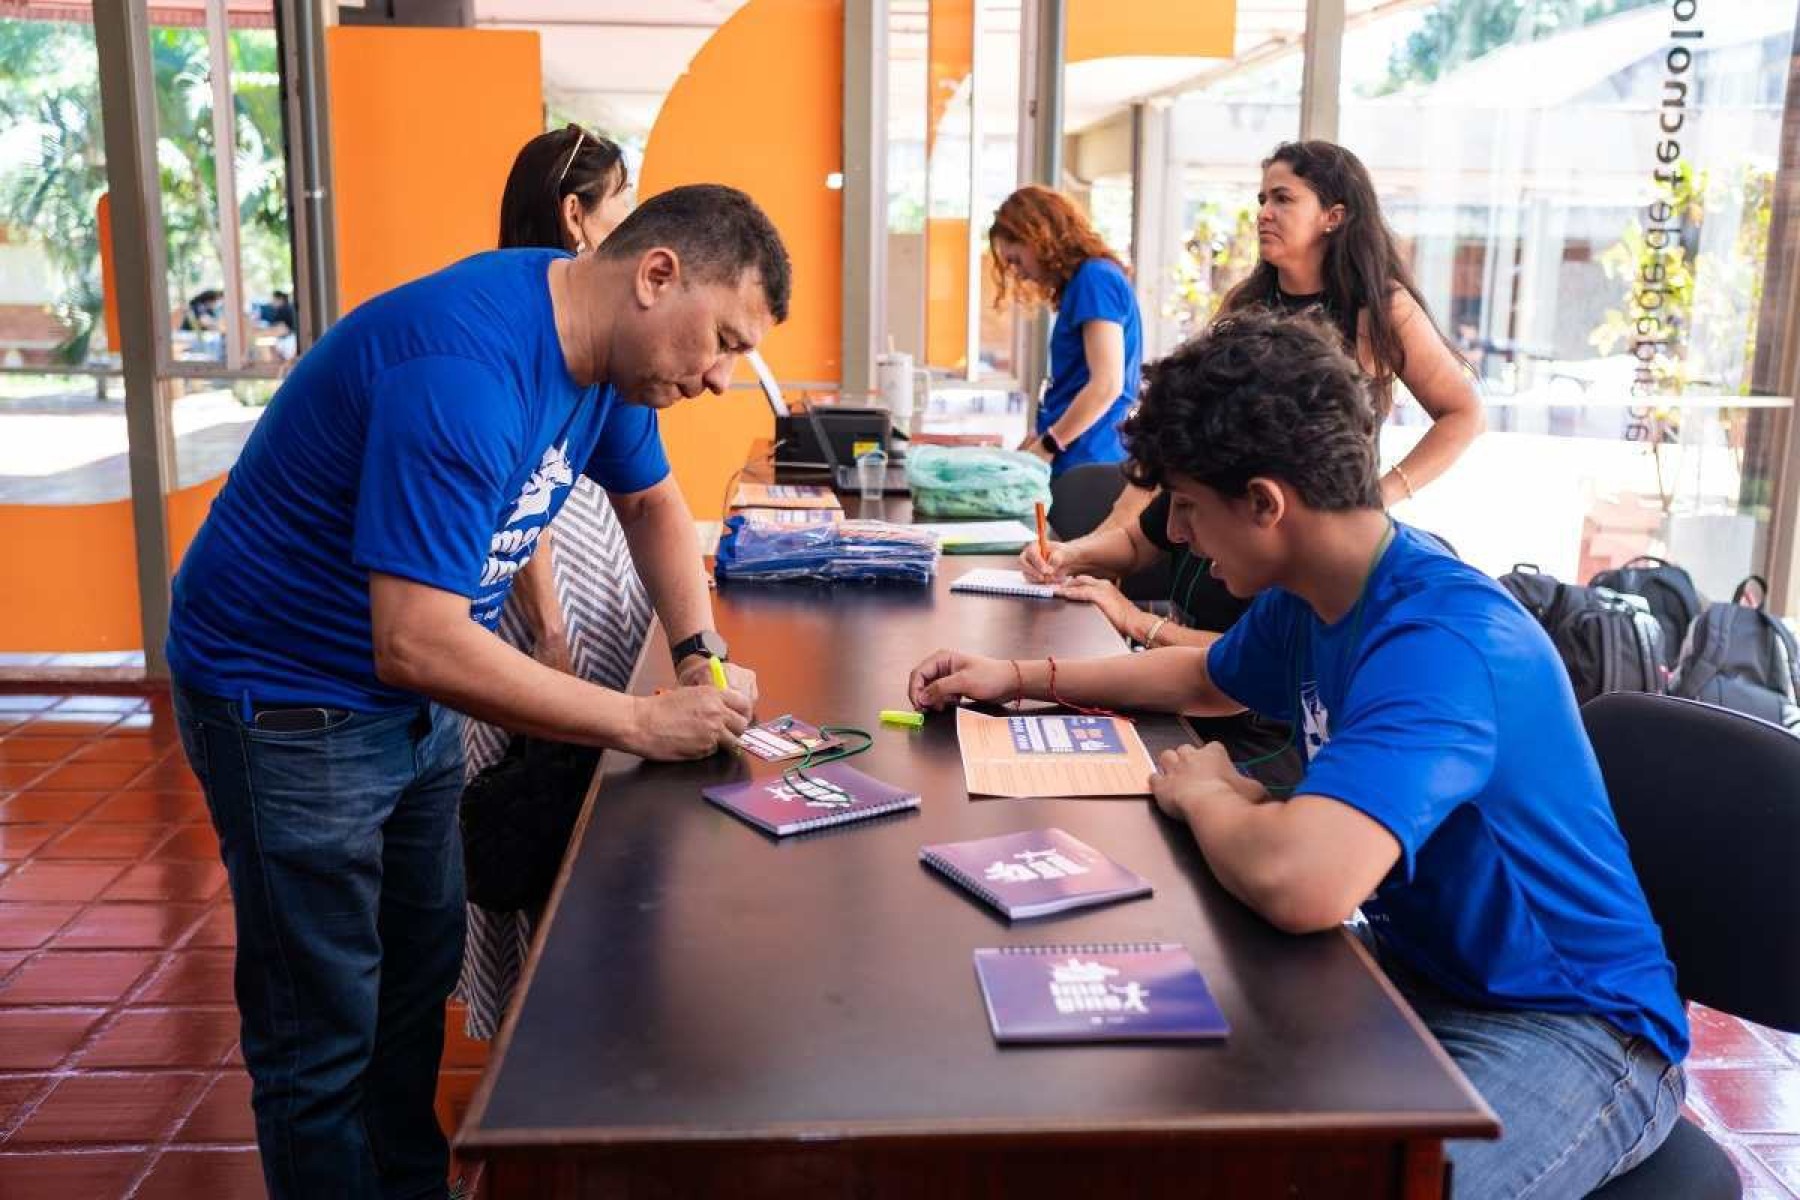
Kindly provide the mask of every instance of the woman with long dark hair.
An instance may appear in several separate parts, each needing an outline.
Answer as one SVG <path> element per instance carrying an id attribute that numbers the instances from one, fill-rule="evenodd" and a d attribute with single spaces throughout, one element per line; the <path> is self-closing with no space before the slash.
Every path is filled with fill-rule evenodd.
<path id="1" fill-rule="evenodd" d="M 1380 418 L 1392 412 L 1394 382 L 1401 382 L 1434 422 L 1410 452 L 1381 475 L 1381 496 L 1388 507 L 1409 498 L 1448 469 L 1482 430 L 1483 419 L 1471 372 L 1436 329 L 1384 218 L 1368 171 L 1351 151 L 1329 141 L 1281 143 L 1265 161 L 1258 199 L 1259 263 L 1223 300 L 1220 316 L 1257 307 L 1289 312 L 1317 311 L 1333 326 L 1368 377 Z M 1067 579 L 1066 595 L 1094 603 L 1122 635 L 1149 644 L 1209 645 L 1243 608 L 1207 574 L 1208 561 L 1167 540 L 1168 498 L 1129 491 L 1106 523 L 1091 535 L 1054 548 L 1046 562 L 1031 545 L 1020 558 L 1027 577 L 1047 581 Z M 1172 554 L 1174 585 L 1169 615 L 1141 610 L 1109 580 L 1139 571 L 1163 554 Z"/>
<path id="2" fill-rule="evenodd" d="M 1121 462 L 1126 456 L 1117 428 L 1134 404 L 1140 382 L 1142 337 L 1139 310 L 1127 271 L 1078 208 L 1064 196 L 1048 188 L 1029 186 L 1014 192 L 998 209 L 988 234 L 999 305 L 1015 299 L 1050 305 L 1057 312 L 1051 339 L 1051 375 L 1037 415 L 1036 428 L 1019 448 L 1050 462 L 1054 475 L 1080 464 Z"/>
<path id="3" fill-rule="evenodd" d="M 504 640 L 551 665 L 613 690 L 624 691 L 647 635 L 652 603 L 635 569 L 621 526 L 603 489 L 579 473 L 564 506 L 542 535 L 528 564 L 519 572 L 496 631 Z M 618 146 L 573 124 L 535 137 L 520 150 L 507 180 L 500 208 L 500 248 L 556 247 L 580 254 L 596 247 L 629 212 L 627 170 Z M 468 1005 L 468 1033 L 479 1038 L 493 1037 L 515 989 L 532 930 L 532 913 L 492 912 L 471 903 L 460 992 Z M 465 767 L 469 778 L 501 757 L 509 739 L 505 730 L 470 719 L 464 722 Z"/>
<path id="4" fill-rule="evenodd" d="M 1483 419 L 1471 372 L 1437 329 L 1387 226 L 1367 169 L 1351 151 L 1330 141 L 1312 140 L 1280 144 L 1264 163 L 1258 215 L 1259 263 L 1225 298 L 1220 315 L 1257 306 L 1292 312 L 1318 309 L 1336 328 L 1371 382 L 1379 416 L 1385 419 L 1393 407 L 1393 384 L 1400 382 L 1434 422 L 1414 448 L 1381 476 L 1382 497 L 1389 506 L 1409 497 L 1448 469 L 1482 430 Z"/>

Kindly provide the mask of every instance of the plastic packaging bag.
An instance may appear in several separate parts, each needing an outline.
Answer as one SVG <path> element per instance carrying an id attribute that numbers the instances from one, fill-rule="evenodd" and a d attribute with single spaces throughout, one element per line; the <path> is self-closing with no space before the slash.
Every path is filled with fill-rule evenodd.
<path id="1" fill-rule="evenodd" d="M 851 520 L 826 524 L 794 525 L 748 519 L 740 514 L 728 517 L 717 549 L 715 571 L 719 581 L 895 582 L 918 585 L 928 584 L 935 574 L 939 552 L 936 538 L 930 532 L 888 522 Z"/>
<path id="2" fill-rule="evenodd" d="M 1050 503 L 1050 467 L 1040 459 L 1023 452 L 991 448 L 915 445 L 907 452 L 907 475 L 916 515 L 928 517 L 978 518 L 999 517 L 1032 518 L 1036 503 Z"/>

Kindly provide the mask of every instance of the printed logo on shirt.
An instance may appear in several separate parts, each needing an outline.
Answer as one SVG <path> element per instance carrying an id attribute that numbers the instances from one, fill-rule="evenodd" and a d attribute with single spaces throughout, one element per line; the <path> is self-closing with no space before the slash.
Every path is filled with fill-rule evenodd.
<path id="1" fill-rule="evenodd" d="M 497 531 L 490 542 L 490 554 L 471 608 L 472 618 L 492 628 L 497 621 L 513 578 L 529 561 L 535 545 L 555 508 L 557 497 L 573 483 L 574 474 L 568 462 L 565 442 L 550 446 L 523 486 L 502 530 Z"/>
<path id="2" fill-rule="evenodd" d="M 1308 681 L 1302 684 L 1299 693 L 1304 748 L 1307 761 L 1311 761 L 1330 739 L 1329 714 L 1324 704 L 1316 681 Z"/>

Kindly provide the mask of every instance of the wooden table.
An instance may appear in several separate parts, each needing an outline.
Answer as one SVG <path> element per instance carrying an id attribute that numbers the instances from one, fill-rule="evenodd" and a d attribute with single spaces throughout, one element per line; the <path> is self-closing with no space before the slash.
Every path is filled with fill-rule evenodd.
<path id="1" fill-rule="evenodd" d="M 969 800 L 963 785 L 952 719 L 944 713 L 917 732 L 883 728 L 857 766 L 924 796 L 920 812 L 776 842 L 700 799 L 701 786 L 743 776 L 747 758 L 665 766 L 607 754 L 530 962 L 520 1005 L 504 1031 L 457 1143 L 461 1156 L 484 1162 L 492 1197 L 1231 1197 L 1441 1197 L 1443 1137 L 1496 1137 L 1497 1122 L 1356 942 L 1340 931 L 1300 938 L 1280 934 L 1218 887 L 1186 832 L 1143 800 Z M 907 669 L 939 643 L 1003 656 L 1116 653 L 1118 640 L 1089 607 L 948 593 L 947 581 L 983 559 L 948 557 L 930 589 L 725 585 L 715 599 L 721 630 L 762 683 L 761 712 L 873 728 L 880 707 L 904 707 Z M 1127 940 L 1178 940 L 1190 949 L 1233 1027 L 1224 1043 L 999 1048 L 991 1039 L 970 958 L 978 946 Z M 919 845 L 1057 824 L 1152 880 L 1153 898 L 1012 927 L 917 862 Z M 666 642 L 654 632 L 632 686 L 641 692 L 671 681 Z M 1181 722 L 1159 716 L 1139 725 L 1153 751 L 1188 736 Z"/>

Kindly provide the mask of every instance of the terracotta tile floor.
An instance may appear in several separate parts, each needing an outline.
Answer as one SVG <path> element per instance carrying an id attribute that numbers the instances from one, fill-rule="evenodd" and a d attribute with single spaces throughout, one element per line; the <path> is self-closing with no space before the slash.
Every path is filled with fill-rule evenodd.
<path id="1" fill-rule="evenodd" d="M 0 1195 L 9 1200 L 112 1200 L 199 1196 L 220 1200 L 263 1195 L 231 991 L 232 927 L 225 877 L 197 787 L 181 755 L 165 695 L 0 695 Z M 1709 1010 L 1695 1008 L 1690 1111 L 1735 1157 L 1751 1200 L 1800 1200 L 1800 1037 L 1773 1032 Z M 438 1098 L 439 1119 L 452 1130 L 466 1108 L 486 1059 L 485 1046 L 461 1037 L 461 1012 L 452 1010 Z"/>
<path id="2" fill-rule="evenodd" d="M 0 695 L 0 1196 L 8 1200 L 151 1200 L 194 1197 L 219 1200 L 264 1196 L 232 995 L 232 925 L 226 878 L 198 788 L 181 754 L 166 695 Z M 461 1037 L 462 1013 L 453 1009 L 438 1102 L 439 1118 L 453 1131 L 485 1065 L 486 1047 Z"/>

